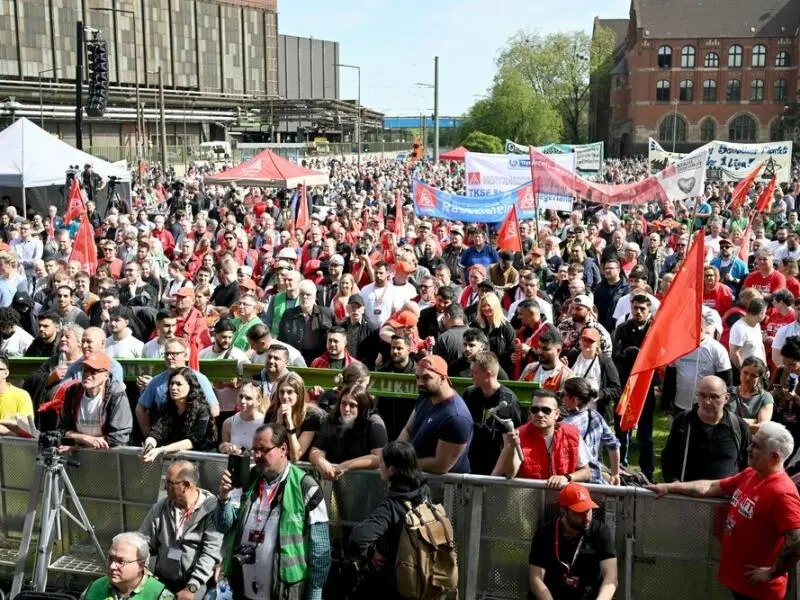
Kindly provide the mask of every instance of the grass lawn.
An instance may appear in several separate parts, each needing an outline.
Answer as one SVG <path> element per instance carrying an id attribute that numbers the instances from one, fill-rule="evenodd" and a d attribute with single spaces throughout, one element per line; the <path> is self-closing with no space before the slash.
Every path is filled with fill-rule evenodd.
<path id="1" fill-rule="evenodd" d="M 662 450 L 665 445 L 669 432 L 671 423 L 667 414 L 659 411 L 654 418 L 654 424 L 653 435 L 655 455 L 655 476 L 656 482 L 663 482 L 661 470 L 661 454 Z M 634 433 L 633 438 L 629 451 L 629 464 L 632 469 L 639 470 L 639 450 Z"/>

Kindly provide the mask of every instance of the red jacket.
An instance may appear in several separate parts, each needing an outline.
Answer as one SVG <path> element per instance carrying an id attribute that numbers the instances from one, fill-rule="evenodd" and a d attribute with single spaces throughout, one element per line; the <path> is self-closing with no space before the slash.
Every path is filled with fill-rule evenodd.
<path id="1" fill-rule="evenodd" d="M 310 366 L 310 368 L 328 369 L 329 368 L 330 355 L 326 352 L 313 360 Z M 356 361 L 345 348 L 344 366 L 346 367 Z"/>
<path id="2" fill-rule="evenodd" d="M 520 445 L 522 450 L 523 458 L 517 477 L 531 479 L 547 479 L 553 475 L 563 475 L 570 474 L 576 471 L 578 467 L 580 434 L 577 428 L 571 424 L 560 423 L 556 425 L 552 446 L 552 453 L 549 457 L 544 435 L 529 422 L 519 428 Z"/>

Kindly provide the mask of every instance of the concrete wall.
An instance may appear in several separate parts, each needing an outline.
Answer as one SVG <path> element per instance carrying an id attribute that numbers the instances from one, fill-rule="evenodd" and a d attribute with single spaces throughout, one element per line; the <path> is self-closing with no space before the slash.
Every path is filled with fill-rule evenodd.
<path id="1" fill-rule="evenodd" d="M 278 66 L 279 96 L 290 99 L 339 99 L 339 86 L 338 69 L 335 65 L 339 60 L 339 43 L 335 42 L 279 34 L 277 56 Z"/>

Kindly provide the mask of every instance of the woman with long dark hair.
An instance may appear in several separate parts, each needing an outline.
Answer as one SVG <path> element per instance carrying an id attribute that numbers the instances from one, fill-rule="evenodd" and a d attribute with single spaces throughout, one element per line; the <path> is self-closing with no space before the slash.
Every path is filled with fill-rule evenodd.
<path id="1" fill-rule="evenodd" d="M 310 460 L 325 479 L 334 480 L 349 470 L 374 469 L 378 467 L 381 451 L 388 440 L 385 424 L 376 409 L 377 399 L 362 387 L 356 384 L 342 390 L 339 400 L 323 422 L 310 453 Z"/>
<path id="2" fill-rule="evenodd" d="M 184 366 L 172 372 L 169 378 L 167 388 L 168 400 L 160 411 L 145 441 L 140 456 L 144 462 L 152 462 L 161 454 L 190 450 L 205 451 L 214 449 L 217 435 L 215 424 L 207 401 L 192 369 Z"/>
<path id="3" fill-rule="evenodd" d="M 727 407 L 747 422 L 751 429 L 751 432 L 755 432 L 761 424 L 772 421 L 774 409 L 774 400 L 772 394 L 766 390 L 765 380 L 768 372 L 767 364 L 755 355 L 745 359 L 742 363 L 740 371 L 740 385 L 729 388 L 730 398 Z"/>
<path id="4" fill-rule="evenodd" d="M 349 555 L 367 563 L 369 567 L 365 580 L 359 588 L 359 597 L 367 598 L 384 597 L 394 598 L 399 596 L 389 590 L 396 590 L 395 573 L 395 563 L 404 517 L 410 508 L 418 506 L 428 498 L 431 492 L 422 477 L 414 447 L 408 442 L 396 440 L 388 442 L 381 452 L 379 465 L 382 479 L 389 483 L 389 490 L 386 498 L 382 500 L 368 518 L 354 527 L 348 541 Z"/>
<path id="5" fill-rule="evenodd" d="M 264 423 L 281 423 L 287 427 L 289 434 L 289 454 L 291 462 L 296 462 L 303 459 L 311 446 L 324 418 L 324 411 L 318 407 L 308 402 L 306 389 L 303 380 L 297 373 L 289 372 L 279 378 L 275 385 L 270 404 L 264 419 Z"/>

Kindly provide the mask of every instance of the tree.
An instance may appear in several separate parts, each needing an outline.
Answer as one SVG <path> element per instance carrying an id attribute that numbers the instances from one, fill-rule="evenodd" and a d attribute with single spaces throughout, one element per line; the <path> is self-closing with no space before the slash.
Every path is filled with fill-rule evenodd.
<path id="1" fill-rule="evenodd" d="M 791 140 L 796 144 L 800 143 L 800 102 L 790 102 L 785 106 L 783 114 L 781 118 L 782 119 L 785 136 L 787 140 Z M 799 151 L 796 147 L 794 147 L 795 153 Z"/>
<path id="2" fill-rule="evenodd" d="M 472 152 L 487 153 L 504 153 L 504 144 L 502 140 L 496 136 L 487 134 L 480 131 L 471 131 L 463 141 L 462 145 Z"/>
<path id="3" fill-rule="evenodd" d="M 540 145 L 559 141 L 562 127 L 559 114 L 516 73 L 496 75 L 490 96 L 475 103 L 470 110 L 461 129 L 462 139 L 467 137 L 472 131 L 487 132 L 502 139 L 509 139 L 522 144 Z"/>
<path id="4" fill-rule="evenodd" d="M 502 51 L 498 59 L 498 77 L 502 80 L 518 78 L 525 82 L 536 95 L 544 99 L 562 118 L 565 140 L 572 143 L 583 143 L 586 139 L 587 110 L 591 81 L 603 79 L 599 75 L 609 72 L 613 65 L 614 33 L 608 28 L 598 28 L 593 38 L 581 31 L 551 34 L 544 37 L 537 33 L 519 32 L 510 39 L 507 48 Z"/>

